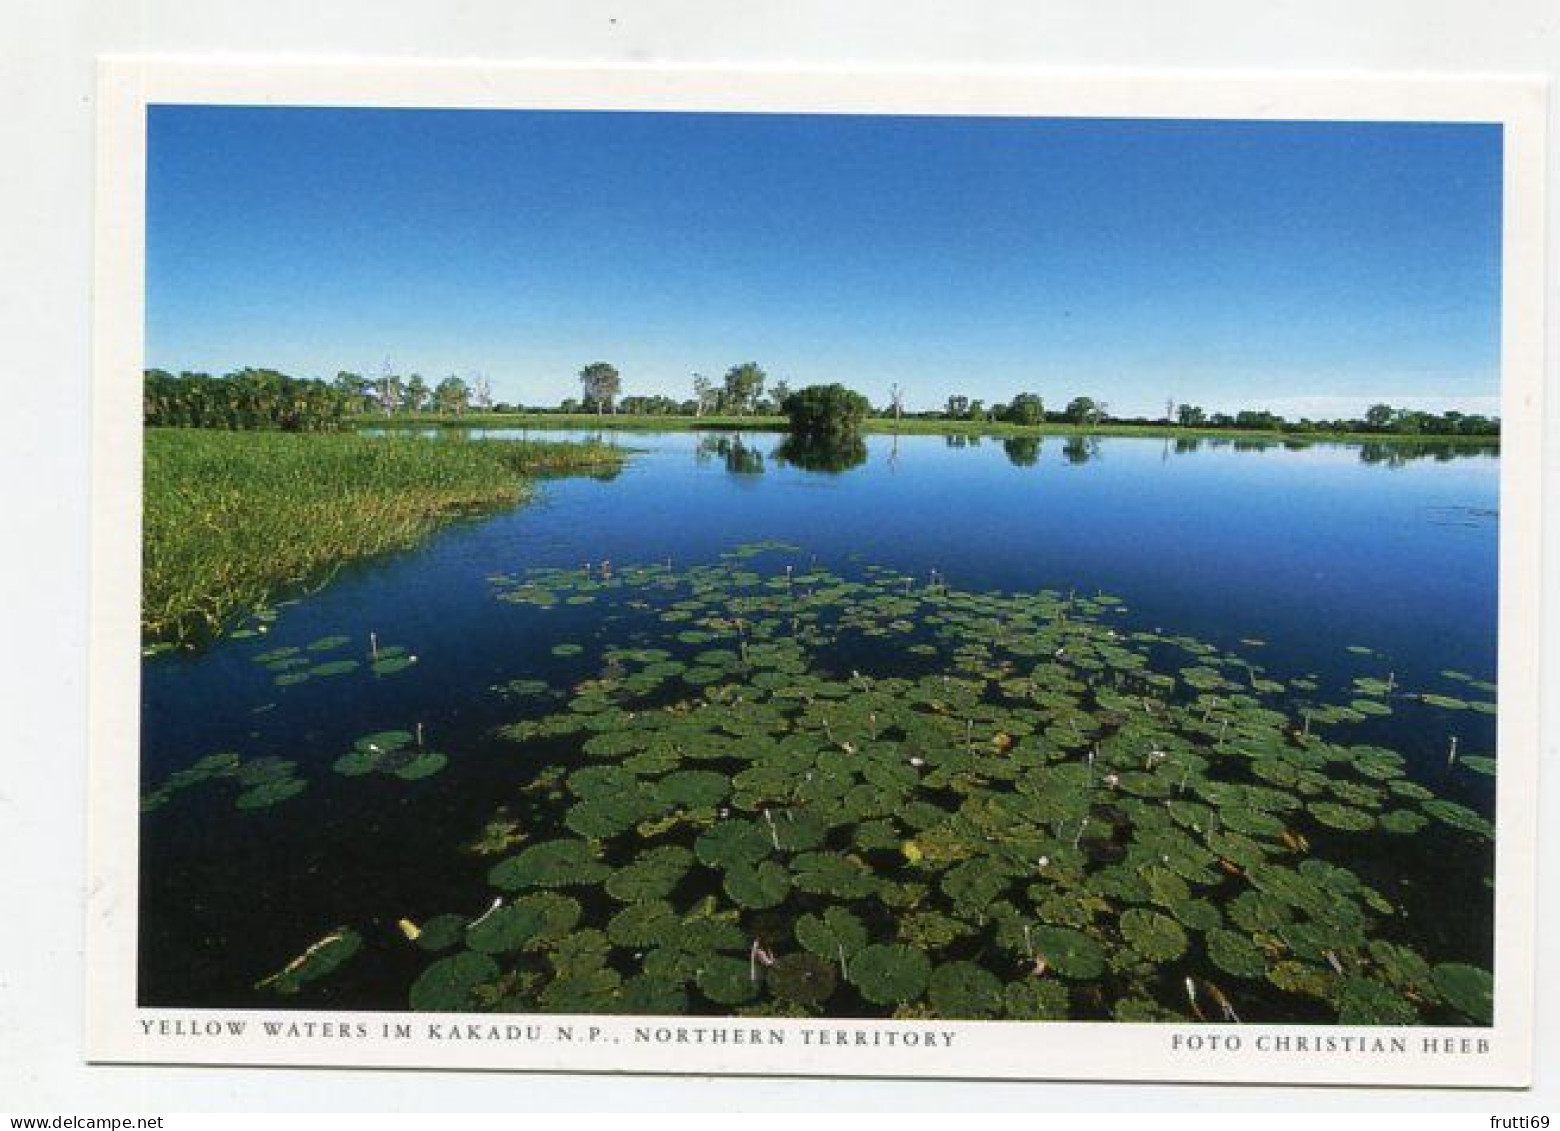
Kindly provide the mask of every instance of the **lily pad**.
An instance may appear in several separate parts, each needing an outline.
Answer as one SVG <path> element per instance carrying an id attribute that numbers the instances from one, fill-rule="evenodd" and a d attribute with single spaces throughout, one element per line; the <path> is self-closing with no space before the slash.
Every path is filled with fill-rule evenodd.
<path id="1" fill-rule="evenodd" d="M 534 845 L 494 866 L 488 874 L 489 882 L 502 889 L 512 891 L 534 886 L 546 888 L 596 884 L 606 878 L 611 870 L 596 859 L 587 843 L 576 840 L 555 840 Z"/>
<path id="2" fill-rule="evenodd" d="M 1488 1025 L 1493 1022 L 1493 978 L 1488 971 L 1463 963 L 1443 963 L 1434 967 L 1432 975 L 1437 988 L 1451 1006 L 1477 1023 Z"/>
<path id="3" fill-rule="evenodd" d="M 478 986 L 500 977 L 500 967 L 490 956 L 472 951 L 462 951 L 437 961 L 423 971 L 413 983 L 409 993 L 409 1008 L 415 1011 L 458 1013 L 469 1012 L 475 1003 L 473 995 Z"/>
<path id="4" fill-rule="evenodd" d="M 994 1017 L 1001 1013 L 1004 1005 L 1004 987 L 997 977 L 972 961 L 953 961 L 938 966 L 931 974 L 928 993 L 931 1002 L 939 1017 L 951 1019 L 980 1019 Z"/>
<path id="5" fill-rule="evenodd" d="M 872 944 L 861 950 L 849 964 L 849 978 L 866 1000 L 883 1005 L 895 1005 L 917 1000 L 926 989 L 932 969 L 929 959 L 921 952 L 900 944 Z"/>

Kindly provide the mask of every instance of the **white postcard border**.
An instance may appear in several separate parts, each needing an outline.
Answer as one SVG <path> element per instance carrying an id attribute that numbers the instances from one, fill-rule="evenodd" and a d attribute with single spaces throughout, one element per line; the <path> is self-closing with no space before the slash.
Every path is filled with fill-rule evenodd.
<path id="1" fill-rule="evenodd" d="M 1273 75 L 1224 72 L 990 71 L 463 63 L 389 63 L 122 57 L 101 60 L 94 300 L 89 815 L 87 898 L 87 1059 L 98 1062 L 856 1076 L 1521 1087 L 1531 1078 L 1540 649 L 1545 84 L 1506 76 Z M 141 1009 L 136 1005 L 141 441 L 139 373 L 143 365 L 145 108 L 157 103 L 1172 118 L 1477 121 L 1504 125 L 1499 711 L 1496 865 L 1495 1025 L 1486 1029 L 1295 1026 L 522 1016 L 443 1017 L 423 1014 Z"/>

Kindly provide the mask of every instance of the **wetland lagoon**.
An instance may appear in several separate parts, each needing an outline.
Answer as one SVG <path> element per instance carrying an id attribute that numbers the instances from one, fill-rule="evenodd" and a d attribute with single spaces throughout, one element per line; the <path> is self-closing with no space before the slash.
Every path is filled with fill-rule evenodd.
<path id="1" fill-rule="evenodd" d="M 155 650 L 143 660 L 140 1002 L 144 1006 L 970 1019 L 1477 1025 L 1491 1022 L 1499 458 L 1495 450 L 1430 444 L 1314 445 L 1136 437 L 871 435 L 841 448 L 798 447 L 779 434 L 638 431 L 599 439 L 627 450 L 615 476 L 551 479 L 524 503 L 450 520 L 412 547 L 354 562 L 198 647 Z M 420 442 L 466 444 L 467 431 L 443 428 Z"/>

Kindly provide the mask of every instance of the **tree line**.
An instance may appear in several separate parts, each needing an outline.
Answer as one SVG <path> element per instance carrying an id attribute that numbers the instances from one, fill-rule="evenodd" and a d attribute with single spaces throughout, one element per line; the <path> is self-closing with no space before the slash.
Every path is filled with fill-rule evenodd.
<path id="1" fill-rule="evenodd" d="M 371 378 L 344 371 L 328 382 L 317 378 L 296 378 L 268 368 L 246 368 L 218 376 L 200 372 L 173 373 L 160 369 L 145 370 L 143 386 L 143 421 L 150 426 L 307 431 L 329 430 L 340 427 L 348 417 L 370 413 L 433 412 L 459 415 L 474 409 L 493 409 L 490 384 L 481 376 L 470 382 L 452 374 L 431 386 L 420 374 Z"/>
<path id="2" fill-rule="evenodd" d="M 306 430 L 339 427 L 347 417 L 371 414 L 512 412 L 622 414 L 635 416 L 730 417 L 791 415 L 786 403 L 795 391 L 786 379 L 772 379 L 756 361 L 733 365 L 719 380 L 693 374 L 690 397 L 623 394 L 623 374 L 611 362 L 597 361 L 584 366 L 577 374 L 581 395 L 563 399 L 555 408 L 494 402 L 491 383 L 481 374 L 467 380 L 454 374 L 432 383 L 419 374 L 366 376 L 342 370 L 332 381 L 291 377 L 275 370 L 246 368 L 222 376 L 152 369 L 145 372 L 145 420 L 149 425 Z M 1113 415 L 1103 399 L 1078 395 L 1053 412 L 1036 392 L 1021 392 L 1008 401 L 990 403 L 961 394 L 949 395 L 940 410 L 906 412 L 897 383 L 883 405 L 874 407 L 864 398 L 850 409 L 852 416 L 1022 425 L 1060 424 L 1089 427 L 1110 424 L 1174 427 L 1204 431 L 1259 431 L 1298 435 L 1338 432 L 1436 437 L 1500 435 L 1500 419 L 1452 410 L 1438 414 L 1377 403 L 1357 418 L 1291 420 L 1271 411 L 1208 412 L 1201 406 L 1167 400 L 1163 415 L 1155 417 Z"/>

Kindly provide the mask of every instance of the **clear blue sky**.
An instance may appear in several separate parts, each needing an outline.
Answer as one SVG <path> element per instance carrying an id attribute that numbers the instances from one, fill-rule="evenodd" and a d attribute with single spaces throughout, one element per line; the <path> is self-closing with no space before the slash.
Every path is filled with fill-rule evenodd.
<path id="1" fill-rule="evenodd" d="M 795 385 L 840 380 L 882 402 L 897 379 L 911 408 L 939 406 L 951 391 L 995 402 L 1032 389 L 1054 406 L 1079 393 L 1105 399 L 1115 413 L 1161 414 L 1166 398 L 1218 408 L 1271 407 L 1288 415 L 1354 415 L 1372 402 L 1496 412 L 1499 351 L 1500 132 L 1497 126 L 153 107 L 148 131 L 148 366 L 221 372 L 251 364 L 329 378 L 339 371 L 488 375 L 498 400 L 551 403 L 578 392 L 579 367 L 600 358 L 621 368 L 625 392 L 688 395 L 692 372 L 713 376 L 750 359 Z"/>

